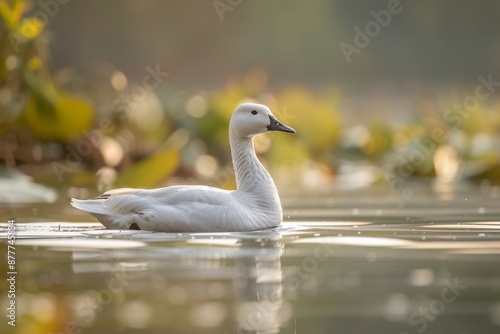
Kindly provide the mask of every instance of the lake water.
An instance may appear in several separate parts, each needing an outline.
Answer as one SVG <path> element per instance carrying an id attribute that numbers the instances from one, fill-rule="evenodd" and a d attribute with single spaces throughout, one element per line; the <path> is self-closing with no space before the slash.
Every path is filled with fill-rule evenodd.
<path id="1" fill-rule="evenodd" d="M 415 187 L 401 195 L 382 189 L 339 190 L 326 194 L 303 193 L 283 196 L 285 223 L 277 229 L 247 233 L 223 233 L 177 234 L 105 230 L 89 216 L 72 209 L 65 199 L 54 205 L 2 206 L 0 231 L 2 254 L 7 254 L 8 218 L 16 218 L 15 265 L 16 327 L 8 325 L 10 281 L 0 280 L 1 333 L 308 333 L 380 333 L 387 334 L 440 333 L 500 333 L 500 189 L 488 186 L 480 188 L 471 187 L 439 194 L 428 187 Z M 0 265 L 4 277 L 11 278 L 5 257 Z"/>

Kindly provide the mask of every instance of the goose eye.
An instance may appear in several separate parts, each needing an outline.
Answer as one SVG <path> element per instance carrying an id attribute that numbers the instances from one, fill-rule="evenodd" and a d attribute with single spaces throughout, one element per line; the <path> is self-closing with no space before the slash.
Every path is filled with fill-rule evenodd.
<path id="1" fill-rule="evenodd" d="M 258 112 L 255 110 L 253 110 L 251 111 L 252 115 L 256 115 Z"/>

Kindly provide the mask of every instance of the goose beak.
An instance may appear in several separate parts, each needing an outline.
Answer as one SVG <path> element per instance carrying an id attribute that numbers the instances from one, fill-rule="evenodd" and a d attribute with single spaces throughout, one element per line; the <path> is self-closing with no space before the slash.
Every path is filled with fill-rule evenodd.
<path id="1" fill-rule="evenodd" d="M 269 115 L 270 120 L 270 124 L 267 126 L 267 130 L 270 131 L 279 131 L 291 133 L 295 134 L 296 132 L 294 129 L 282 123 L 272 115 Z"/>

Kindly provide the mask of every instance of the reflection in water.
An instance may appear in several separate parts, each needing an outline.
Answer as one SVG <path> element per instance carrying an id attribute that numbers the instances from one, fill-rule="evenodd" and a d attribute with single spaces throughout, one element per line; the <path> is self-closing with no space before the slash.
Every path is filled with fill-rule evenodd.
<path id="1" fill-rule="evenodd" d="M 283 245 L 279 240 L 279 233 L 274 233 L 270 239 L 270 235 L 266 236 L 269 239 L 265 242 L 261 240 L 261 246 L 265 246 L 265 252 L 258 248 L 255 256 L 242 257 L 236 260 L 236 268 L 238 268 L 238 273 L 234 281 L 234 291 L 238 303 L 237 308 L 237 316 L 238 328 L 237 333 L 275 333 L 279 332 L 280 323 L 278 313 L 283 301 L 283 278 L 281 266 L 281 257 L 283 249 Z M 250 246 L 254 246 L 254 241 L 243 240 L 242 247 Z"/>
<path id="2" fill-rule="evenodd" d="M 283 301 L 283 276 L 281 266 L 281 258 L 284 246 L 279 232 L 269 231 L 250 234 L 242 234 L 240 239 L 237 234 L 222 234 L 206 236 L 202 234 L 181 234 L 174 239 L 168 234 L 139 234 L 135 237 L 141 240 L 110 240 L 108 250 L 102 251 L 77 250 L 72 252 L 72 271 L 77 276 L 105 274 L 106 278 L 98 291 L 86 292 L 78 296 L 74 306 L 75 320 L 82 328 L 98 326 L 97 317 L 119 299 L 122 304 L 117 308 L 116 319 L 129 328 L 143 328 L 154 323 L 154 310 L 163 307 L 188 306 L 189 324 L 182 324 L 185 329 L 189 327 L 195 330 L 224 327 L 229 333 L 278 333 L 280 329 L 280 311 Z M 159 294 L 164 293 L 163 305 L 155 304 L 155 298 L 143 296 L 142 301 L 134 300 L 134 290 L 142 289 L 144 276 L 149 276 L 160 289 Z M 130 242 L 132 247 L 149 239 L 154 240 L 159 246 L 145 247 L 142 252 L 134 253 L 131 249 L 120 250 L 113 246 L 113 241 Z M 207 291 L 212 300 L 231 297 L 235 306 L 229 309 L 223 302 L 206 301 L 204 297 L 196 301 L 200 286 Z M 229 281 L 231 287 L 226 289 L 225 285 L 219 283 L 215 285 L 214 281 Z M 195 244 L 197 248 L 179 247 L 179 242 L 189 245 Z M 169 270 L 166 277 L 162 276 L 165 269 Z M 228 325 L 232 319 L 236 320 L 232 325 Z M 58 241 L 59 246 L 67 245 Z M 192 285 L 193 280 L 198 282 Z"/>

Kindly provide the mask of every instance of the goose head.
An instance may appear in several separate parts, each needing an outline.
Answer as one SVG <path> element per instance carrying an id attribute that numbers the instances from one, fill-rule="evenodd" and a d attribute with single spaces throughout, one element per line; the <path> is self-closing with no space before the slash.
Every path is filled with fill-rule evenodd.
<path id="1" fill-rule="evenodd" d="M 253 103 L 246 103 L 239 106 L 234 112 L 231 118 L 229 126 L 230 132 L 238 137 L 251 137 L 271 131 L 279 131 L 291 133 L 295 133 L 295 130 L 279 121 L 272 113 L 268 107 L 264 105 Z"/>

